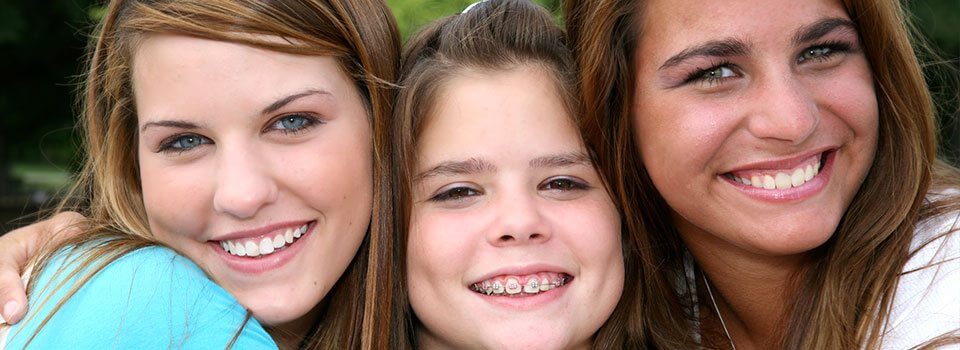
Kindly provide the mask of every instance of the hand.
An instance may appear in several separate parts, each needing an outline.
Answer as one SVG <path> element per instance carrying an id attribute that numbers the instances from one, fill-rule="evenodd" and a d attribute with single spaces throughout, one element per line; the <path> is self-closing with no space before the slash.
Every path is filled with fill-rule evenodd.
<path id="1" fill-rule="evenodd" d="M 41 242 L 48 242 L 57 243 L 74 236 L 82 230 L 81 224 L 86 220 L 81 214 L 74 212 L 61 212 L 50 218 L 10 232 L 0 237 L 0 323 L 14 324 L 21 320 L 26 311 L 27 301 L 24 282 L 21 278 L 20 274 L 32 255 L 37 254 Z"/>

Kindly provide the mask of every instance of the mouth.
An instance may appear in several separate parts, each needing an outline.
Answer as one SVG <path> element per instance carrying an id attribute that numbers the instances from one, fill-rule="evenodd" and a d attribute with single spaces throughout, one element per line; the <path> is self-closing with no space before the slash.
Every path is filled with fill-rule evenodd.
<path id="1" fill-rule="evenodd" d="M 262 258 L 283 251 L 301 239 L 310 229 L 316 222 L 312 221 L 297 227 L 290 227 L 259 236 L 229 240 L 223 240 L 218 242 L 221 248 L 228 254 L 239 257 L 256 258 Z"/>
<path id="2" fill-rule="evenodd" d="M 549 272 L 540 272 L 532 274 L 524 275 L 520 276 L 516 275 L 502 275 L 476 282 L 470 285 L 469 289 L 476 293 L 490 296 L 518 298 L 519 297 L 528 297 L 563 287 L 571 283 L 574 277 L 565 273 Z"/>
<path id="3" fill-rule="evenodd" d="M 818 177 L 836 150 L 829 150 L 801 160 L 783 168 L 751 169 L 739 170 L 722 174 L 722 177 L 737 184 L 761 190 L 771 191 L 784 190 L 802 187 Z"/>

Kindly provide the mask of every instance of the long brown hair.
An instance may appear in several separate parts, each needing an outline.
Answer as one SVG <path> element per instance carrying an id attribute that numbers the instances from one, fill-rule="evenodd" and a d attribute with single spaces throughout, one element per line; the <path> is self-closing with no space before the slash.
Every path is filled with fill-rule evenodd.
<path id="1" fill-rule="evenodd" d="M 906 262 L 912 255 L 910 247 L 917 224 L 933 217 L 960 209 L 958 197 L 927 201 L 927 193 L 960 186 L 956 170 L 936 160 L 936 127 L 933 104 L 913 47 L 909 20 L 898 1 L 842 0 L 844 7 L 860 31 L 864 51 L 872 67 L 880 114 L 878 148 L 872 168 L 830 240 L 810 253 L 810 264 L 795 280 L 795 301 L 784 318 L 783 348 L 805 349 L 878 347 L 899 278 Z M 568 33 L 579 63 L 586 139 L 597 149 L 599 166 L 610 175 L 610 185 L 622 205 L 626 229 L 633 234 L 642 260 L 641 285 L 636 287 L 644 314 L 632 316 L 644 327 L 631 331 L 644 343 L 661 348 L 696 348 L 689 309 L 696 306 L 682 303 L 673 284 L 681 278 L 684 247 L 669 214 L 669 208 L 652 183 L 637 152 L 630 123 L 633 106 L 635 69 L 633 55 L 640 37 L 644 6 L 638 0 L 608 0 L 586 1 L 567 0 L 564 5 Z"/>
<path id="2" fill-rule="evenodd" d="M 438 20 L 417 33 L 404 47 L 401 72 L 401 90 L 398 97 L 394 121 L 394 156 L 399 166 L 399 176 L 395 181 L 398 231 L 395 247 L 405 247 L 412 204 L 413 177 L 417 160 L 416 147 L 418 138 L 447 81 L 463 71 L 497 72 L 532 65 L 546 70 L 553 78 L 553 82 L 570 116 L 579 124 L 580 106 L 575 86 L 575 65 L 563 32 L 546 9 L 527 0 L 491 0 L 478 4 L 467 12 Z M 594 347 L 600 349 L 634 348 L 624 335 L 628 315 L 638 312 L 637 304 L 629 293 L 624 293 L 612 315 L 594 338 Z M 626 286 L 638 285 L 636 264 L 632 252 L 625 250 Z M 408 308 L 409 330 L 412 339 L 416 319 Z M 405 253 L 400 249 L 399 255 L 405 266 Z M 630 240 L 628 236 L 622 236 L 622 241 Z"/>
<path id="3" fill-rule="evenodd" d="M 399 35 L 389 8 L 380 0 L 177 0 L 173 1 L 117 0 L 109 3 L 89 46 L 79 125 L 83 129 L 85 161 L 74 185 L 57 210 L 77 210 L 86 216 L 89 229 L 67 242 L 45 249 L 33 265 L 43 268 L 53 253 L 67 246 L 87 245 L 79 271 L 94 265 L 93 273 L 81 277 L 65 299 L 94 273 L 124 254 L 144 246 L 159 244 L 150 233 L 142 196 L 137 157 L 137 119 L 131 82 L 132 60 L 139 40 L 152 33 L 172 33 L 241 44 L 291 54 L 333 56 L 355 82 L 369 113 L 373 134 L 373 213 L 368 233 L 351 264 L 327 296 L 316 329 L 303 344 L 308 348 L 357 349 L 383 349 L 396 342 L 390 335 L 399 311 L 393 299 L 394 283 L 392 267 L 392 201 L 390 155 L 387 149 L 395 79 L 399 60 Z M 283 41 L 268 40 L 263 36 L 282 37 Z"/>

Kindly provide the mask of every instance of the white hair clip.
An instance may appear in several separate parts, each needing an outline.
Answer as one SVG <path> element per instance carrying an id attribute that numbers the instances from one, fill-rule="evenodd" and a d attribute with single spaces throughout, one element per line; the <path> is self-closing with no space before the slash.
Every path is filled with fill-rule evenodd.
<path id="1" fill-rule="evenodd" d="M 489 0 L 480 0 L 478 1 L 473 3 L 467 6 L 461 13 L 462 14 L 466 13 L 478 5 L 487 1 Z"/>

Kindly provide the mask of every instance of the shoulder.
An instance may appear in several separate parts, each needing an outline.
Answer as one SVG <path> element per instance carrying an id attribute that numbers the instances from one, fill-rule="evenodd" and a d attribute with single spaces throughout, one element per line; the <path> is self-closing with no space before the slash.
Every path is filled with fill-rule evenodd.
<path id="1" fill-rule="evenodd" d="M 897 286 L 884 337 L 884 349 L 908 348 L 925 343 L 946 333 L 960 331 L 960 212 L 954 211 L 941 214 L 918 223 L 910 250 L 910 256 L 904 267 Z M 960 195 L 956 190 L 930 196 L 951 196 Z"/>
<path id="2" fill-rule="evenodd" d="M 93 268 L 99 261 L 95 259 L 91 266 L 84 265 L 85 259 L 61 250 L 50 262 L 39 276 L 29 298 L 31 310 L 24 322 L 11 329 L 9 347 L 14 348 L 26 342 L 47 318 L 30 347 L 44 348 L 73 347 L 88 348 L 123 348 L 149 346 L 164 348 L 224 348 L 236 334 L 240 334 L 237 346 L 256 348 L 276 348 L 273 342 L 260 325 L 252 318 L 247 321 L 247 312 L 232 296 L 206 276 L 203 271 L 188 259 L 166 248 L 154 246 L 135 250 L 116 259 L 98 271 Z M 67 298 L 70 289 L 76 289 L 75 293 Z M 84 282 L 84 276 L 92 276 Z"/>

